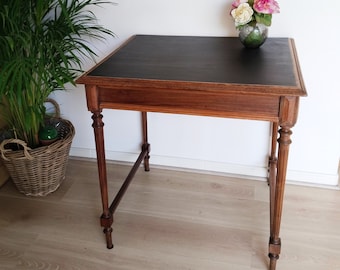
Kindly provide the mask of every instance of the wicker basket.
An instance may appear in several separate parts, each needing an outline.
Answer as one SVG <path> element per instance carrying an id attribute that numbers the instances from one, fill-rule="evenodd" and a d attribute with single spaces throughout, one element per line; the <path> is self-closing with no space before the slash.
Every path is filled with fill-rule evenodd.
<path id="1" fill-rule="evenodd" d="M 55 125 L 58 131 L 59 139 L 48 146 L 44 146 L 33 149 L 28 148 L 25 142 L 15 139 L 8 139 L 3 141 L 0 146 L 1 158 L 7 169 L 13 181 L 20 192 L 30 196 L 44 196 L 56 190 L 64 179 L 72 140 L 75 134 L 75 131 L 72 123 L 65 119 L 52 117 L 48 119 L 49 122 Z M 14 143 L 20 145 L 21 145 L 22 150 L 13 151 L 9 149 L 5 149 L 5 145 Z"/>

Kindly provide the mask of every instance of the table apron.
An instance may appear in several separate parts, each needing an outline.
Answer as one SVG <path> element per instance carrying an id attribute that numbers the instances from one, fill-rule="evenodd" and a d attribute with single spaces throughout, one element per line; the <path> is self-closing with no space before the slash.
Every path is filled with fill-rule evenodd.
<path id="1" fill-rule="evenodd" d="M 142 111 L 181 114 L 222 117 L 261 120 L 277 122 L 279 117 L 280 103 L 280 96 L 250 95 L 230 93 L 220 93 L 204 91 L 186 90 L 176 90 L 172 89 L 167 91 L 155 89 L 149 89 L 141 91 L 140 89 L 120 89 L 99 87 L 87 88 L 87 92 L 96 89 L 96 103 L 100 108 Z M 89 111 L 94 110 L 91 106 L 91 101 L 88 105 Z M 88 93 L 88 96 L 93 96 L 93 94 Z"/>

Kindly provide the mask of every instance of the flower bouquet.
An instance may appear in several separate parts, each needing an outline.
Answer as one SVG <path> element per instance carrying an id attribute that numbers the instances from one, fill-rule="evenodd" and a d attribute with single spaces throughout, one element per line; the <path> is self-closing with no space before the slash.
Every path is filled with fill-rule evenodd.
<path id="1" fill-rule="evenodd" d="M 235 27 L 239 30 L 239 36 L 241 41 L 246 47 L 253 48 L 257 48 L 261 46 L 265 41 L 267 37 L 268 31 L 267 27 L 271 26 L 272 14 L 280 12 L 280 7 L 276 0 L 235 0 L 232 4 L 231 16 L 233 17 L 235 23 Z"/>

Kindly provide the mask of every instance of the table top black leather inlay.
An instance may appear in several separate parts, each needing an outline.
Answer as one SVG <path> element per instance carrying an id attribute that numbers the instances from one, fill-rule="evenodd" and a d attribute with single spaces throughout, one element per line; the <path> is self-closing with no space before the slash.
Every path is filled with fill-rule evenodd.
<path id="1" fill-rule="evenodd" d="M 246 49 L 236 37 L 210 37 L 166 36 L 137 35 L 110 57 L 89 73 L 88 76 L 94 76 L 116 78 L 129 78 L 174 81 L 188 81 L 222 83 L 249 84 L 289 86 L 296 86 L 297 81 L 290 49 L 288 38 L 268 38 L 264 45 L 258 49 Z"/>

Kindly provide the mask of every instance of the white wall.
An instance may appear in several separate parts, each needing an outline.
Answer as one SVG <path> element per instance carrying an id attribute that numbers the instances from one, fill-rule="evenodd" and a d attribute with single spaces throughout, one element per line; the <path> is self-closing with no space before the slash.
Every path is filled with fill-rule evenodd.
<path id="1" fill-rule="evenodd" d="M 301 99 L 300 112 L 298 122 L 294 128 L 288 168 L 288 180 L 323 185 L 336 186 L 338 181 L 338 168 L 340 149 L 340 105 L 339 72 L 340 54 L 338 49 L 340 45 L 338 11 L 340 7 L 340 2 L 336 0 L 312 1 L 308 0 L 280 0 L 281 13 L 274 15 L 270 33 L 271 37 L 291 37 L 295 39 L 303 75 L 309 96 Z M 152 149 L 150 163 L 154 164 L 208 170 L 260 177 L 266 176 L 267 154 L 269 150 L 268 140 L 270 132 L 269 124 L 264 122 L 176 115 L 156 114 L 149 114 L 149 136 Z M 104 43 L 93 43 L 99 55 L 99 60 L 131 36 L 137 34 L 188 35 L 217 36 L 235 36 L 236 32 L 229 14 L 230 0 L 117 0 L 118 5 L 110 5 L 94 10 L 100 22 L 116 33 L 117 37 Z M 139 151 L 141 138 L 140 117 L 138 112 L 104 110 L 107 158 L 115 160 L 133 161 Z M 83 86 L 79 85 L 76 89 L 70 87 L 69 91 L 52 94 L 59 102 L 64 117 L 71 120 L 75 126 L 77 133 L 70 153 L 75 156 L 95 157 L 91 115 L 87 110 Z M 91 67 L 94 63 L 86 63 L 84 69 Z"/>

